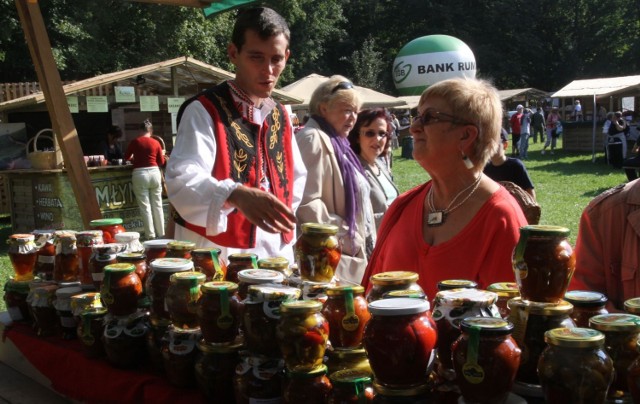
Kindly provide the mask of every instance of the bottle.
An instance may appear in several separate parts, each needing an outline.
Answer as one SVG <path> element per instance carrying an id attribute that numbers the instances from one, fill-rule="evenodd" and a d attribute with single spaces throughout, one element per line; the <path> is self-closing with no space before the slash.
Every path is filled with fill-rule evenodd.
<path id="1" fill-rule="evenodd" d="M 66 282 L 79 280 L 79 258 L 76 243 L 75 231 L 56 231 L 54 234 L 54 243 L 56 247 L 56 254 L 53 279 L 58 282 L 64 281 Z"/>
<path id="2" fill-rule="evenodd" d="M 76 242 L 79 259 L 78 263 L 79 279 L 82 285 L 85 290 L 94 288 L 93 281 L 89 265 L 90 260 L 93 253 L 93 247 L 104 244 L 101 230 L 88 230 L 76 233 Z"/>
<path id="3" fill-rule="evenodd" d="M 8 253 L 15 275 L 13 280 L 20 281 L 30 281 L 34 279 L 34 270 L 37 258 L 37 248 L 35 242 L 35 236 L 31 234 L 14 234 L 9 237 L 8 244 L 9 244 Z"/>
<path id="4" fill-rule="evenodd" d="M 98 219 L 90 221 L 90 226 L 92 229 L 101 230 L 103 233 L 103 237 L 104 243 L 116 243 L 115 234 L 127 231 L 122 224 L 123 220 L 120 218 L 105 218 L 103 219 Z"/>
<path id="5" fill-rule="evenodd" d="M 301 277 L 303 281 L 310 281 L 314 282 L 327 283 L 332 281 L 336 269 L 341 257 L 341 248 L 337 237 L 338 227 L 334 225 L 315 223 L 305 223 L 301 225 L 302 233 L 294 245 L 294 254 Z"/>
<path id="6" fill-rule="evenodd" d="M 398 290 L 412 290 L 424 293 L 424 292 L 417 282 L 420 276 L 417 273 L 409 271 L 392 271 L 375 274 L 370 279 L 372 286 L 366 295 L 367 302 L 371 303 L 376 300 L 382 299 L 385 294 L 391 291 Z"/>
<path id="7" fill-rule="evenodd" d="M 367 307 L 367 303 L 364 297 L 364 287 L 359 286 L 334 286 L 327 289 L 327 294 L 328 298 L 322 310 L 323 315 L 328 319 L 330 332 L 329 338 L 334 349 L 352 349 L 361 347 L 364 330 L 364 327 L 371 317 Z"/>
<path id="8" fill-rule="evenodd" d="M 298 300 L 294 301 L 283 302 L 280 307 L 280 319 L 276 328 L 276 335 L 285 364 L 287 370 L 291 372 L 310 372 L 322 365 L 327 341 L 329 336 L 329 324 L 326 319 L 321 313 L 322 303 L 315 301 Z"/>

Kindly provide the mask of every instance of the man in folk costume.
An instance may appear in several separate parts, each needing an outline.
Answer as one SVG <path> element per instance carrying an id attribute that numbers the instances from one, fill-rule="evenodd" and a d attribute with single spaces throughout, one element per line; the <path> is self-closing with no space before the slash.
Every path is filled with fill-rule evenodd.
<path id="1" fill-rule="evenodd" d="M 272 9 L 260 7 L 240 11 L 228 49 L 229 58 L 236 68 L 236 77 L 197 95 L 183 104 L 178 115 L 178 135 L 165 172 L 169 199 L 174 208 L 175 239 L 195 241 L 198 247 L 216 246 L 221 249 L 222 257 L 241 252 L 254 252 L 260 257 L 281 256 L 293 261 L 292 245 L 295 240 L 295 211 L 301 199 L 306 179 L 306 170 L 297 146 L 287 111 L 270 97 L 289 56 L 289 29 L 284 19 Z"/>

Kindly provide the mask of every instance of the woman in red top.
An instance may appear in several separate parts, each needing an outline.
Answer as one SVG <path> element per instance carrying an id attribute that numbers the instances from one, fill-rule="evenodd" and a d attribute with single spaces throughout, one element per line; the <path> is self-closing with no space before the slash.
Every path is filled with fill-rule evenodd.
<path id="1" fill-rule="evenodd" d="M 164 215 L 162 203 L 162 181 L 160 169 L 165 163 L 164 153 L 159 142 L 151 137 L 153 130 L 151 122 L 147 118 L 141 126 L 140 136 L 130 142 L 125 155 L 125 159 L 133 162 L 132 185 L 140 209 L 144 227 L 145 239 L 153 239 L 164 235 Z"/>

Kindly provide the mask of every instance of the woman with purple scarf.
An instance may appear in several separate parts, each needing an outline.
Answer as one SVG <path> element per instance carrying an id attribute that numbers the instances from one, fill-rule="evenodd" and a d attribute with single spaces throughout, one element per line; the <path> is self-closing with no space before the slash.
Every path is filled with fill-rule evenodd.
<path id="1" fill-rule="evenodd" d="M 358 158 L 351 148 L 347 136 L 355 124 L 361 103 L 352 83 L 343 76 L 335 75 L 320 85 L 313 93 L 309 105 L 311 117 L 303 129 L 296 134 L 296 140 L 308 172 L 306 185 L 301 204 L 296 213 L 298 224 L 311 222 L 337 225 L 340 229 L 338 234 L 342 245 L 342 256 L 335 275 L 339 280 L 360 284 L 367 262 L 367 257 L 371 252 L 375 239 L 375 226 L 369 194 L 370 188 L 363 168 Z"/>

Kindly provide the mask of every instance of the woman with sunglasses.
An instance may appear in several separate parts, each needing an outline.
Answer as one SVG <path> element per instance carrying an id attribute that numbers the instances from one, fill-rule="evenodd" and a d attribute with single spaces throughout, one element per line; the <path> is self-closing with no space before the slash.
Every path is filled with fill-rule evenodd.
<path id="1" fill-rule="evenodd" d="M 359 284 L 367 264 L 367 250 L 372 251 L 375 234 L 375 225 L 369 195 L 370 188 L 363 168 L 356 155 L 350 147 L 347 137 L 354 126 L 361 103 L 352 83 L 343 76 L 336 75 L 331 77 L 316 88 L 311 97 L 309 106 L 311 116 L 304 128 L 295 135 L 299 149 L 308 171 L 305 189 L 300 205 L 296 213 L 298 224 L 311 222 L 335 225 L 339 227 L 338 236 L 341 240 L 342 254 L 335 276 L 340 280 Z"/>
<path id="2" fill-rule="evenodd" d="M 371 188 L 371 200 L 376 226 L 380 225 L 383 216 L 389 206 L 399 194 L 398 190 L 388 169 L 388 155 L 390 147 L 390 139 L 393 128 L 391 115 L 383 108 L 375 108 L 360 111 L 356 122 L 348 137 L 351 147 L 357 155 L 364 169 Z"/>
<path id="3" fill-rule="evenodd" d="M 363 281 L 367 288 L 370 276 L 382 271 L 407 270 L 419 273 L 419 284 L 431 299 L 437 291 L 437 282 L 447 279 L 468 279 L 478 283 L 479 288 L 486 288 L 490 283 L 514 281 L 511 254 L 519 238 L 519 228 L 527 223 L 521 208 L 507 190 L 483 174 L 483 168 L 490 157 L 501 144 L 499 136 L 502 116 L 502 106 L 496 89 L 486 82 L 474 79 L 451 79 L 436 83 L 423 92 L 418 107 L 419 116 L 413 121 L 410 131 L 414 138 L 413 157 L 428 174 L 432 180 L 399 196 L 389 208 L 378 231 L 378 240 Z"/>

